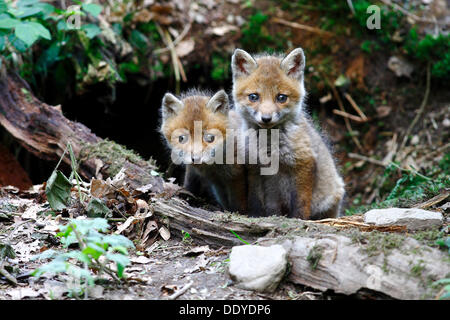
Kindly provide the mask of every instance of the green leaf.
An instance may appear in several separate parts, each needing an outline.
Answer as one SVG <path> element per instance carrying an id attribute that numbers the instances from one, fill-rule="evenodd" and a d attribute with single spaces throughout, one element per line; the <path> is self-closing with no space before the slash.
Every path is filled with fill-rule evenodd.
<path id="1" fill-rule="evenodd" d="M 19 8 L 19 10 L 15 13 L 15 17 L 24 19 L 22 18 L 30 17 L 39 13 L 43 10 L 42 9 L 38 7 L 33 7 L 35 6 L 31 7 Z"/>
<path id="2" fill-rule="evenodd" d="M 101 13 L 102 9 L 103 8 L 99 5 L 94 3 L 91 3 L 87 4 L 83 4 L 82 7 L 83 10 L 92 15 L 95 17 L 96 17 Z"/>
<path id="3" fill-rule="evenodd" d="M 114 235 L 107 235 L 103 237 L 103 241 L 113 247 L 119 246 L 127 248 L 133 248 L 134 246 L 133 242 L 131 241 L 127 238 L 121 235 L 117 235 L 113 234 Z"/>
<path id="4" fill-rule="evenodd" d="M 148 46 L 148 40 L 146 36 L 142 33 L 137 30 L 133 29 L 135 30 L 132 30 L 130 38 L 130 43 L 134 46 L 142 50 L 147 48 Z"/>
<path id="5" fill-rule="evenodd" d="M 4 19 L 0 20 L 0 29 L 9 29 L 14 28 L 22 23 L 21 22 L 21 21 L 17 19 L 9 18 Z"/>
<path id="6" fill-rule="evenodd" d="M 70 191 L 72 186 L 71 182 L 67 179 L 61 171 L 57 170 L 52 173 L 52 174 L 47 183 L 45 191 L 49 203 L 51 208 L 55 210 L 60 210 L 65 209 L 67 205 L 70 198 Z"/>
<path id="7" fill-rule="evenodd" d="M 121 254 L 108 253 L 106 256 L 109 260 L 116 262 L 117 270 L 117 274 L 119 278 L 122 278 L 123 276 L 123 272 L 125 268 L 130 262 L 128 258 L 128 257 L 125 256 Z"/>
<path id="8" fill-rule="evenodd" d="M 16 257 L 15 252 L 11 245 L 7 244 L 0 243 L 0 261 L 4 259 L 6 257 L 13 259 Z"/>
<path id="9" fill-rule="evenodd" d="M 43 274 L 48 272 L 51 273 L 57 273 L 66 272 L 70 264 L 64 261 L 57 260 L 53 260 L 53 261 L 38 268 L 32 272 L 32 276 L 39 277 Z"/>
<path id="10" fill-rule="evenodd" d="M 101 32 L 101 30 L 97 25 L 93 24 L 86 24 L 88 25 L 83 25 L 81 29 L 85 31 L 86 32 L 86 36 L 90 39 L 91 39 L 100 34 Z"/>
<path id="11" fill-rule="evenodd" d="M 91 245 L 87 247 L 83 250 L 83 255 L 84 253 L 87 257 L 91 256 L 93 259 L 97 259 L 105 253 L 105 251 L 100 246 L 94 245 L 91 244 Z"/>
<path id="12" fill-rule="evenodd" d="M 17 25 L 15 29 L 15 33 L 16 37 L 23 41 L 29 48 L 39 37 L 39 34 L 32 28 L 26 23 L 22 23 L 22 24 Z"/>
<path id="13" fill-rule="evenodd" d="M 104 217 L 108 216 L 111 212 L 109 208 L 99 199 L 95 198 L 92 198 L 87 207 L 87 216 L 90 217 Z"/>
<path id="14" fill-rule="evenodd" d="M 7 36 L 0 36 L 0 51 L 4 50 L 5 49 L 6 37 Z"/>
<path id="15" fill-rule="evenodd" d="M 0 0 L 0 13 L 3 13 L 7 11 L 7 6 L 4 0 Z"/>
<path id="16" fill-rule="evenodd" d="M 20 52 L 25 52 L 28 48 L 26 44 L 21 40 L 16 37 L 15 34 L 10 34 L 8 37 L 9 42 Z"/>
<path id="17" fill-rule="evenodd" d="M 27 24 L 35 30 L 35 31 L 39 36 L 44 38 L 48 40 L 51 40 L 51 36 L 49 30 L 42 25 L 42 24 L 35 22 L 28 22 Z"/>
<path id="18" fill-rule="evenodd" d="M 58 255 L 58 252 L 52 249 L 49 249 L 39 254 L 34 256 L 30 259 L 31 261 L 38 260 L 43 260 L 47 259 L 54 258 Z"/>

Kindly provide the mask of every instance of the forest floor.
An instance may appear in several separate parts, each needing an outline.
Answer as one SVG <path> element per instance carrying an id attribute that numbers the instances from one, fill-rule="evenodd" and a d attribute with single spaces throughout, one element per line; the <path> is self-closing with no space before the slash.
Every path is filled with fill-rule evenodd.
<path id="1" fill-rule="evenodd" d="M 148 10 L 156 21 L 175 38 L 187 30 L 176 51 L 188 77 L 187 86 L 200 73 L 198 85 L 209 84 L 214 70 L 221 75 L 213 80 L 216 86 L 230 87 L 229 61 L 236 43 L 250 51 L 268 47 L 282 52 L 300 45 L 305 50 L 307 62 L 305 81 L 309 94 L 307 111 L 329 136 L 346 183 L 348 214 L 363 213 L 370 207 L 402 206 L 410 207 L 449 190 L 449 185 L 441 182 L 448 178 L 450 170 L 449 146 L 450 132 L 450 92 L 445 86 L 445 80 L 427 77 L 431 69 L 422 61 L 405 61 L 406 68 L 413 67 L 412 72 L 398 76 L 395 72 L 402 72 L 389 64 L 390 58 L 396 56 L 412 58 L 397 43 L 380 41 L 380 35 L 360 30 L 351 23 L 350 9 L 345 16 L 330 9 L 285 2 L 279 8 L 271 1 L 224 1 L 219 3 L 204 0 L 185 10 L 178 4 L 161 8 L 151 5 Z M 111 279 L 90 289 L 89 296 L 95 299 L 167 299 L 186 285 L 191 285 L 179 299 L 325 299 L 338 297 L 283 281 L 274 294 L 260 294 L 233 287 L 226 271 L 230 248 L 198 247 L 195 243 L 175 237 L 165 240 L 153 230 L 149 242 L 129 255 L 131 263 L 125 270 L 127 283 L 117 284 Z M 30 192 L 4 186 L 0 192 L 0 252 L 9 244 L 15 253 L 2 268 L 16 277 L 18 284 L 14 286 L 0 274 L 0 299 L 66 299 L 70 279 L 63 275 L 34 279 L 29 273 L 42 264 L 31 257 L 51 248 L 62 249 L 57 236 L 58 226 L 72 216 L 67 210 L 60 214 L 52 215 L 41 186 Z M 162 147 L 156 128 L 149 138 L 147 116 L 137 117 L 137 110 L 128 109 L 128 104 L 122 104 L 111 132 L 119 136 L 131 135 L 130 146 L 139 140 L 146 140 L 139 146 L 161 163 L 167 155 L 160 151 Z M 24 190 L 33 184 L 10 150 L 0 153 L 0 185 L 14 185 Z M 100 127 L 110 121 L 100 121 L 81 107 L 72 91 L 73 100 L 61 105 L 65 114 L 75 114 L 74 118 L 87 116 Z M 160 38 L 156 48 L 162 49 L 157 60 L 170 68 L 171 52 L 162 48 L 164 44 Z M 431 209 L 444 213 L 447 219 L 444 233 L 448 235 L 449 202 L 443 202 Z M 151 96 L 150 100 L 157 101 L 149 117 L 156 126 L 161 96 Z M 150 79 L 150 74 L 129 74 L 128 82 L 135 84 L 143 79 Z M 110 23 L 123 20 L 124 15 L 105 17 Z M 43 90 L 36 95 L 49 98 L 47 103 L 52 104 L 52 96 Z M 109 100 L 102 96 L 90 103 L 102 106 L 98 101 Z M 124 113 L 131 114 L 133 121 L 123 120 Z M 405 37 L 405 27 L 402 23 L 399 37 Z M 433 178 L 424 182 L 416 173 Z M 158 77 L 174 78 L 173 71 Z M 304 26 L 316 26 L 314 31 L 305 31 Z M 144 14 L 131 23 L 136 24 L 144 18 Z M 55 96 L 65 90 L 51 90 Z M 131 127 L 120 130 L 128 121 Z M 79 114 L 69 108 L 82 110 Z M 378 297 L 367 294 L 368 299 Z M 113 231 L 119 226 L 113 223 Z"/>

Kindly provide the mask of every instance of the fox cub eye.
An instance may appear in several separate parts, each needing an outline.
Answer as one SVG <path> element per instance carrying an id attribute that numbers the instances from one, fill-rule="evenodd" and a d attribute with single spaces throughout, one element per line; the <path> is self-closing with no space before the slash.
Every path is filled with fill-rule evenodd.
<path id="1" fill-rule="evenodd" d="M 255 93 L 251 93 L 253 94 L 249 94 L 248 97 L 251 102 L 255 102 L 259 100 L 259 95 Z"/>
<path id="2" fill-rule="evenodd" d="M 178 139 L 179 141 L 179 143 L 183 144 L 187 142 L 188 138 L 188 136 L 186 135 L 180 135 Z"/>
<path id="3" fill-rule="evenodd" d="M 205 134 L 204 137 L 205 142 L 210 143 L 212 143 L 214 141 L 215 137 L 213 134 Z"/>
<path id="4" fill-rule="evenodd" d="M 287 95 L 282 94 L 278 94 L 276 97 L 277 102 L 282 103 L 286 102 L 288 97 Z"/>

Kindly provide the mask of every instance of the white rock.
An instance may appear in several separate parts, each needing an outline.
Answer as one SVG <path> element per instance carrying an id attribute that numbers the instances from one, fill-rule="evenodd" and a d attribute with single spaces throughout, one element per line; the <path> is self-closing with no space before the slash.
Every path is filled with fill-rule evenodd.
<path id="1" fill-rule="evenodd" d="M 230 256 L 230 262 L 228 271 L 232 280 L 236 282 L 236 286 L 244 289 L 262 292 L 270 292 L 275 290 L 285 273 L 287 265 L 287 251 L 280 245 L 274 245 L 267 247 L 252 245 L 246 245 L 242 246 L 237 246 L 233 247 Z"/>
<path id="2" fill-rule="evenodd" d="M 369 211 L 364 214 L 364 220 L 366 224 L 385 225 L 402 225 L 406 226 L 408 230 L 419 230 L 441 226 L 443 222 L 443 217 L 441 213 L 414 208 L 389 208 L 385 209 L 374 209 Z"/>

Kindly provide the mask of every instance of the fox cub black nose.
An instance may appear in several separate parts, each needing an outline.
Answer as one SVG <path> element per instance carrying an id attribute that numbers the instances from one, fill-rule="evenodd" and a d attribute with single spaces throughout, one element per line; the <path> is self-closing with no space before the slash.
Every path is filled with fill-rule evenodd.
<path id="1" fill-rule="evenodd" d="M 272 117 L 270 116 L 262 116 L 261 118 L 264 123 L 269 123 L 272 119 Z"/>

